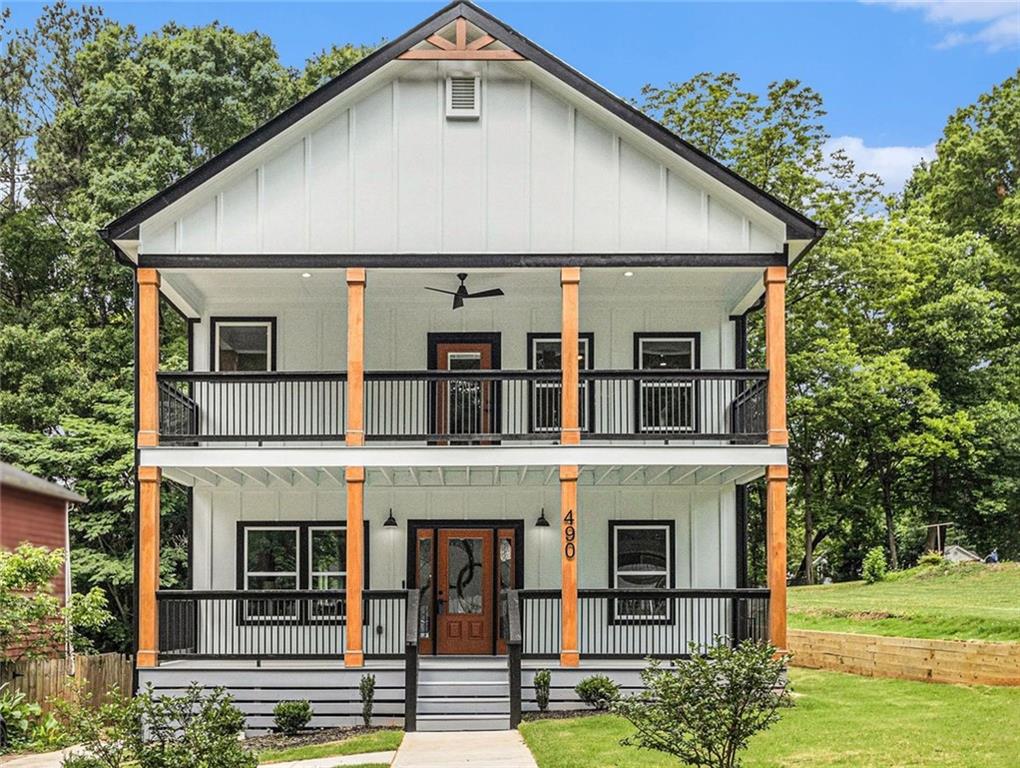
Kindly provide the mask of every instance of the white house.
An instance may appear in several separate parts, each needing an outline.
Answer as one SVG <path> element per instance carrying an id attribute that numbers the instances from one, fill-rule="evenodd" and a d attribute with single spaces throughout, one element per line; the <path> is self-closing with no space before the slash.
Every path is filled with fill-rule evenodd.
<path id="1" fill-rule="evenodd" d="M 455 2 L 388 44 L 190 174 L 110 224 L 102 236 L 137 277 L 138 680 L 170 692 L 193 681 L 229 687 L 255 730 L 268 727 L 276 700 L 309 698 L 320 726 L 358 720 L 358 680 L 367 669 L 377 676 L 377 720 L 421 729 L 510 727 L 532 703 L 535 669 L 551 668 L 554 706 L 572 706 L 576 680 L 598 669 L 633 687 L 645 656 L 676 657 L 708 644 L 757 637 L 785 646 L 786 472 L 784 289 L 788 267 L 822 236 L 821 228 L 735 174 L 471 3 Z M 161 591 L 158 574 L 159 488 L 168 481 L 188 487 L 192 498 L 191 589 Z M 744 485 L 764 475 L 768 481 L 769 580 L 764 590 L 746 584 Z M 160 296 L 189 320 L 191 371 L 158 370 Z M 745 322 L 753 310 L 766 315 L 768 371 L 746 369 Z"/>

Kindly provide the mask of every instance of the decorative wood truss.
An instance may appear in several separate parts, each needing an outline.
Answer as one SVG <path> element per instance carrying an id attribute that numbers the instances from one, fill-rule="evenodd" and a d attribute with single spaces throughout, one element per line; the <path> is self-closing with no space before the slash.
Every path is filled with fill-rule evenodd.
<path id="1" fill-rule="evenodd" d="M 498 40 L 492 36 L 484 33 L 469 43 L 467 37 L 467 20 L 461 16 L 454 21 L 454 38 L 453 42 L 438 34 L 433 34 L 424 40 L 433 48 L 413 48 L 399 55 L 398 59 L 409 60 L 524 60 L 524 57 L 515 51 L 508 49 L 487 49 Z"/>

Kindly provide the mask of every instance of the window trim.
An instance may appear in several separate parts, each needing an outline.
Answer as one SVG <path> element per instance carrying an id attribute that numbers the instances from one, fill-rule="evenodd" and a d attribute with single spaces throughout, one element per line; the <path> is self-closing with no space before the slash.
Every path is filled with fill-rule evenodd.
<path id="1" fill-rule="evenodd" d="M 617 546 L 617 532 L 621 529 L 665 529 L 667 537 L 666 548 L 667 564 L 666 573 L 667 589 L 674 589 L 677 569 L 676 552 L 676 528 L 675 521 L 671 519 L 655 520 L 651 519 L 613 519 L 608 521 L 608 574 L 607 583 L 614 591 L 618 589 Z M 667 610 L 664 616 L 643 617 L 617 614 L 617 599 L 610 599 L 608 607 L 607 616 L 609 625 L 639 626 L 654 625 L 668 625 L 674 623 L 672 602 L 667 602 Z"/>
<path id="2" fill-rule="evenodd" d="M 558 332 L 547 333 L 537 332 L 528 332 L 526 336 L 527 350 L 527 368 L 530 372 L 536 369 L 535 343 L 542 341 L 562 341 L 562 334 Z M 538 429 L 535 425 L 534 400 L 533 391 L 538 388 L 538 382 L 533 382 L 529 390 L 528 417 L 528 429 L 530 434 L 544 434 L 559 435 L 562 430 L 562 425 L 553 429 Z M 586 411 L 583 415 L 587 422 L 587 429 L 582 427 L 581 433 L 591 433 L 594 429 L 593 421 L 595 414 L 595 387 L 586 382 L 582 382 L 585 391 Z M 587 345 L 587 355 L 584 368 L 579 370 L 595 370 L 595 337 L 593 332 L 582 332 L 578 334 L 580 347 L 582 341 Z"/>
<path id="3" fill-rule="evenodd" d="M 269 366 L 266 372 L 273 372 L 277 370 L 277 318 L 273 316 L 216 316 L 210 318 L 209 370 L 213 372 L 219 372 L 219 359 L 218 330 L 220 325 L 268 325 L 269 329 L 268 341 L 269 345 Z"/>
<path id="4" fill-rule="evenodd" d="M 693 417 L 690 428 L 686 429 L 678 427 L 674 429 L 653 431 L 644 428 L 642 402 L 644 389 L 642 380 L 637 380 L 634 390 L 634 422 L 633 427 L 635 434 L 647 434 L 656 438 L 669 439 L 673 436 L 696 435 L 700 434 L 700 412 L 697 395 L 697 386 L 692 386 L 691 408 Z M 693 372 L 701 369 L 701 333 L 694 331 L 658 331 L 656 332 L 633 332 L 633 365 L 635 371 L 648 370 L 642 368 L 642 342 L 649 340 L 659 340 L 680 339 L 692 341 Z"/>
<path id="5" fill-rule="evenodd" d="M 311 531 L 316 529 L 337 530 L 347 530 L 347 520 L 296 520 L 260 521 L 256 520 L 238 521 L 236 525 L 236 561 L 235 592 L 247 592 L 247 535 L 248 530 L 295 530 L 297 534 L 297 591 L 310 594 L 321 590 L 311 589 Z M 311 616 L 307 609 L 308 601 L 301 601 L 302 608 L 295 617 L 277 616 L 264 619 L 245 616 L 244 603 L 238 603 L 238 625 L 267 625 L 283 623 L 302 625 L 346 625 L 346 613 L 333 620 Z M 363 529 L 364 543 L 363 578 L 363 590 L 370 589 L 370 537 L 369 522 L 366 518 Z M 346 568 L 342 573 L 346 576 Z M 340 591 L 346 593 L 346 588 Z"/>

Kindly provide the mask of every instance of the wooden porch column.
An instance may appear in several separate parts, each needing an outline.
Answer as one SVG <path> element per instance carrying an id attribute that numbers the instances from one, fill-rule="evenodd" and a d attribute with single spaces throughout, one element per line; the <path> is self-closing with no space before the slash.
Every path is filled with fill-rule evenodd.
<path id="1" fill-rule="evenodd" d="M 785 465 L 773 465 L 766 468 L 767 500 L 766 540 L 767 544 L 767 580 L 770 591 L 769 638 L 772 644 L 782 651 L 787 647 L 787 519 L 786 513 L 788 469 Z"/>
<path id="2" fill-rule="evenodd" d="M 348 268 L 346 272 L 347 290 L 347 413 L 346 444 L 352 446 L 364 445 L 364 304 L 366 276 L 364 268 Z"/>
<path id="3" fill-rule="evenodd" d="M 764 274 L 765 296 L 765 319 L 766 365 L 768 370 L 767 409 L 768 445 L 788 445 L 786 411 L 786 360 L 785 337 L 785 288 L 787 277 L 787 267 L 768 267 Z"/>
<path id="4" fill-rule="evenodd" d="M 156 447 L 159 441 L 157 370 L 159 366 L 159 299 L 160 277 L 157 270 L 149 268 L 137 268 L 136 275 L 138 289 L 136 310 L 138 321 L 138 421 L 137 446 L 142 447 Z"/>
<path id="5" fill-rule="evenodd" d="M 362 608 L 362 600 L 364 565 L 364 486 L 365 472 L 364 467 L 346 467 L 346 496 L 347 500 L 346 527 L 347 540 L 346 547 L 346 643 L 344 654 L 344 666 L 359 667 L 364 664 L 362 634 L 363 621 Z"/>
<path id="6" fill-rule="evenodd" d="M 561 666 L 576 667 L 579 663 L 578 628 L 578 591 L 577 574 L 578 520 L 577 492 L 578 466 L 560 466 L 561 508 L 561 633 L 562 643 L 560 660 Z"/>
<path id="7" fill-rule="evenodd" d="M 580 443 L 579 412 L 578 396 L 579 392 L 579 295 L 580 267 L 563 267 L 561 271 L 562 312 L 561 329 L 561 355 L 562 377 L 561 406 L 561 445 L 575 445 Z"/>
<path id="8" fill-rule="evenodd" d="M 140 466 L 137 471 L 139 487 L 138 536 L 138 569 L 137 578 L 138 600 L 138 635 L 136 661 L 137 667 L 155 667 L 158 662 L 158 617 L 156 595 L 160 581 L 160 493 L 161 471 L 158 467 Z"/>

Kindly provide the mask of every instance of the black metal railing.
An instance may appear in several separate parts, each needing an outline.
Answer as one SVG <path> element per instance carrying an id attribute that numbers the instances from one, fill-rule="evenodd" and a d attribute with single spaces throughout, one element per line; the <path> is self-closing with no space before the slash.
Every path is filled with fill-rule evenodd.
<path id="1" fill-rule="evenodd" d="M 767 370 L 661 370 L 585 370 L 580 372 L 581 385 L 591 389 L 587 394 L 589 427 L 582 429 L 582 438 L 623 440 L 652 438 L 670 440 L 699 439 L 730 439 L 761 440 L 766 435 L 765 405 Z"/>
<path id="2" fill-rule="evenodd" d="M 367 440 L 421 440 L 459 444 L 483 444 L 501 440 L 527 439 L 558 440 L 560 435 L 560 371 L 535 371 L 471 370 L 467 371 L 394 371 L 365 373 L 365 431 Z"/>
<path id="3" fill-rule="evenodd" d="M 510 698 L 510 729 L 516 728 L 521 722 L 522 653 L 523 638 L 522 634 L 520 593 L 514 589 L 505 593 L 506 614 L 507 618 L 504 640 L 507 646 L 508 658 Z"/>
<path id="4" fill-rule="evenodd" d="M 378 371 L 365 373 L 365 435 L 368 440 L 482 445 L 517 440 L 556 442 L 561 437 L 561 371 L 470 371 Z M 720 439 L 754 442 L 766 437 L 767 372 L 762 370 L 690 371 L 581 370 L 578 398 L 580 432 L 585 440 L 665 440 Z M 337 441 L 344 439 L 347 414 L 347 374 L 342 372 L 272 372 L 266 373 L 168 372 L 158 374 L 160 438 L 166 444 L 218 441 L 265 442 L 307 440 Z"/>
<path id="5" fill-rule="evenodd" d="M 347 404 L 347 377 L 345 372 L 164 372 L 157 375 L 160 400 L 160 440 L 164 443 L 180 443 L 214 441 L 244 441 L 341 440 L 345 436 Z"/>
<path id="6" fill-rule="evenodd" d="M 578 591 L 578 641 L 580 656 L 590 658 L 689 658 L 693 646 L 702 654 L 721 638 L 733 645 L 747 639 L 768 640 L 769 591 L 765 589 L 651 590 L 597 589 Z M 521 592 L 523 651 L 524 658 L 552 658 L 559 655 L 561 646 L 561 604 L 559 590 L 526 590 Z"/>
<path id="7" fill-rule="evenodd" d="M 234 590 L 228 591 L 162 590 L 157 593 L 159 624 L 159 652 L 161 658 L 234 658 L 241 659 L 342 658 L 347 645 L 346 619 L 347 599 L 344 591 L 278 590 Z M 400 658 L 403 654 L 403 628 L 406 594 L 399 590 L 363 591 L 363 651 L 366 658 Z"/>
<path id="8" fill-rule="evenodd" d="M 405 665 L 405 720 L 404 729 L 406 733 L 416 731 L 417 715 L 419 656 L 418 642 L 419 638 L 419 619 L 420 615 L 419 600 L 420 595 L 417 589 L 407 591 L 406 613 L 404 629 Z"/>

